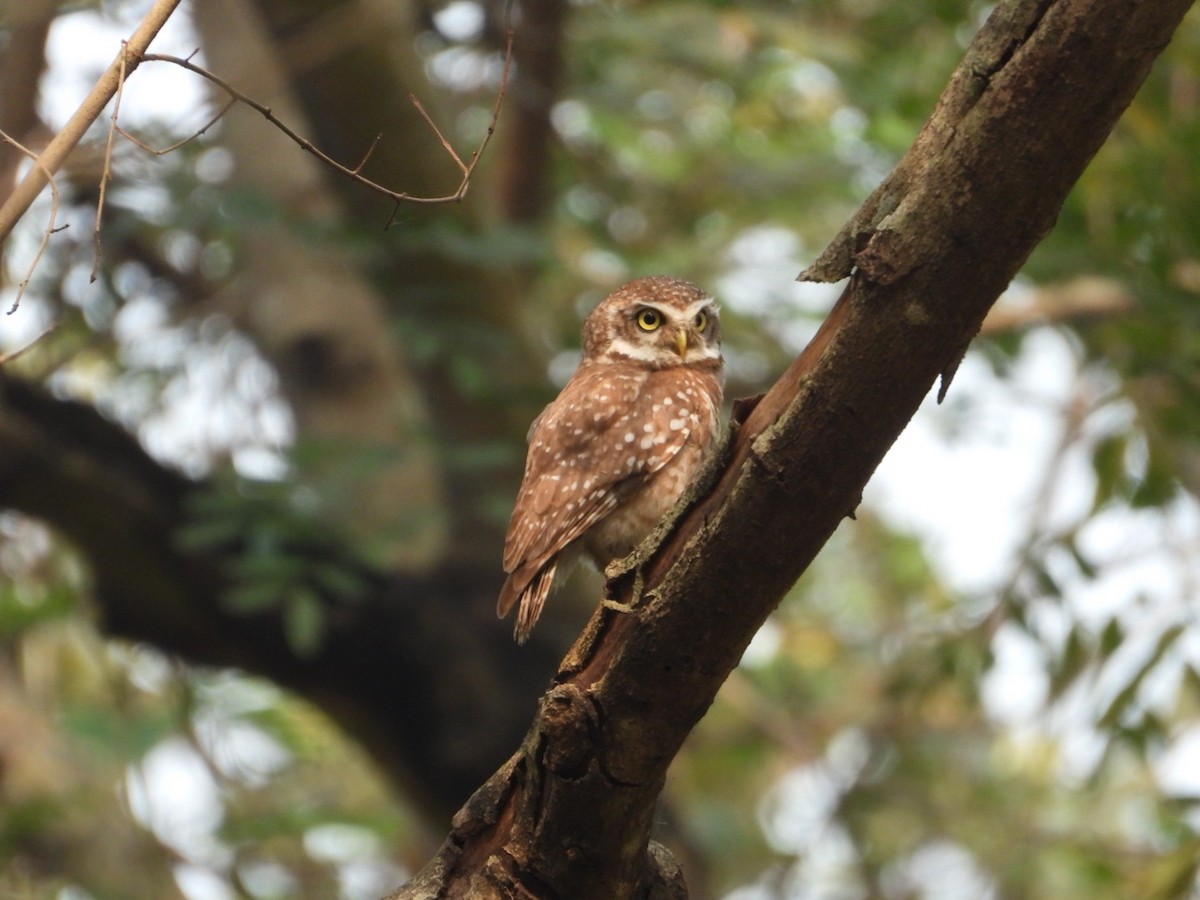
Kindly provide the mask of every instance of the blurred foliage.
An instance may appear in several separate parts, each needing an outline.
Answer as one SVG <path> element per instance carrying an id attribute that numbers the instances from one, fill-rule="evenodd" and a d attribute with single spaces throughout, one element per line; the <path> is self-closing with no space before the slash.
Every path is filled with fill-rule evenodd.
<path id="1" fill-rule="evenodd" d="M 1192 14 L 1026 268 L 1010 303 L 1085 275 L 1108 278 L 1133 300 L 1128 314 L 1073 317 L 993 334 L 976 354 L 995 376 L 994 389 L 1021 399 L 1030 388 L 1017 378 L 1035 336 L 1049 331 L 1075 362 L 1067 399 L 1050 409 L 1058 444 L 1024 460 L 1038 484 L 1005 575 L 986 587 L 959 587 L 918 536 L 869 507 L 844 527 L 766 627 L 677 762 L 668 789 L 674 820 L 692 847 L 693 882 L 729 897 L 1156 898 L 1196 896 L 1200 839 L 1200 653 L 1195 624 L 1200 445 L 1200 17 Z M 759 391 L 811 333 L 832 295 L 790 283 L 910 143 L 989 5 L 968 1 L 756 3 L 575 4 L 569 19 L 566 86 L 555 111 L 554 201 L 542 229 L 473 232 L 435 214 L 406 217 L 405 239 L 452 260 L 537 271 L 529 312 L 555 379 L 567 373 L 582 312 L 625 275 L 672 271 L 716 287 L 725 305 L 731 396 Z M 348 742 L 314 711 L 270 686 L 231 673 L 193 672 L 146 648 L 106 643 L 91 626 L 83 563 L 36 523 L 0 516 L 0 894 L 6 897 L 375 897 L 425 859 L 439 837 L 414 819 Z M 219 132 L 164 159 L 123 159 L 106 220 L 107 267 L 91 287 L 86 190 L 62 214 L 73 226 L 45 259 L 21 315 L 63 324 L 15 365 L 65 391 L 90 397 L 188 472 L 228 475 L 184 540 L 244 548 L 227 604 L 244 612 L 281 608 L 297 654 L 319 647 L 324 610 L 311 585 L 352 603 L 358 588 L 354 567 L 308 550 L 328 546 L 286 445 L 295 437 L 269 369 L 228 319 L 181 308 L 180 279 L 218 283 L 237 268 L 237 231 L 280 215 L 269 198 L 229 188 Z M 393 322 L 416 366 L 442 362 L 465 396 L 496 404 L 500 335 L 427 325 L 437 309 L 404 309 Z M 444 451 L 448 469 L 488 469 L 521 453 L 517 441 L 495 437 Z M 960 381 L 936 420 L 951 448 L 982 428 L 966 388 Z M 452 54 L 495 56 L 477 35 L 421 43 L 431 73 Z M 388 253 L 372 222 L 327 235 L 369 260 Z M 489 98 L 463 88 L 462 132 L 473 136 Z M 1058 489 L 1073 478 L 1090 500 L 1063 509 Z M 989 510 L 965 509 L 945 530 L 968 529 Z M 277 480 L 251 491 L 232 470 Z M 175 283 L 150 263 L 170 261 Z M 431 79 L 454 96 L 453 78 Z"/>
<path id="2" fill-rule="evenodd" d="M 366 591 L 366 560 L 349 556 L 343 543 L 333 539 L 320 506 L 310 490 L 285 482 L 237 480 L 237 487 L 193 496 L 190 521 L 176 537 L 184 548 L 203 550 L 232 547 L 234 562 L 227 574 L 232 584 L 220 601 L 227 610 L 244 616 L 277 610 L 280 614 L 287 642 L 297 657 L 310 658 L 320 649 L 327 615 L 335 613 L 337 607 L 358 602 Z"/>

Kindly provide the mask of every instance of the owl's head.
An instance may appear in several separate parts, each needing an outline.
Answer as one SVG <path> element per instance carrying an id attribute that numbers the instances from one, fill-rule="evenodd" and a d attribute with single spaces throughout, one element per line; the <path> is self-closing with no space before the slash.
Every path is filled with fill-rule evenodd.
<path id="1" fill-rule="evenodd" d="M 606 297 L 586 318 L 583 330 L 583 361 L 628 362 L 657 368 L 692 366 L 717 370 L 722 366 L 719 315 L 714 299 L 689 281 L 663 276 L 650 276 L 629 282 Z"/>

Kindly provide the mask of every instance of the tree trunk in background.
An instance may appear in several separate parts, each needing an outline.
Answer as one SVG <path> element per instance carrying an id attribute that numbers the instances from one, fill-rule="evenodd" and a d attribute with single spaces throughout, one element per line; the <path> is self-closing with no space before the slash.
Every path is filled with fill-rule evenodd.
<path id="1" fill-rule="evenodd" d="M 35 107 L 39 98 L 38 84 L 45 67 L 44 48 L 50 25 L 57 10 L 56 0 L 28 0 L 5 11 L 8 40 L 0 59 L 0 129 L 35 152 L 39 152 L 42 141 L 33 140 L 41 124 Z M 18 149 L 5 142 L 0 142 L 0 201 L 7 197 L 12 188 L 17 166 L 25 157 Z"/>
<path id="2" fill-rule="evenodd" d="M 388 321 L 385 299 L 368 280 L 351 242 L 339 238 L 345 225 L 340 199 L 331 192 L 320 165 L 251 109 L 238 105 L 224 117 L 223 141 L 236 158 L 235 190 L 262 196 L 269 206 L 261 221 L 243 222 L 237 239 L 239 275 L 219 293 L 219 307 L 255 340 L 279 373 L 281 389 L 292 408 L 299 442 L 318 446 L 318 469 L 301 473 L 308 480 L 325 487 L 337 525 L 379 549 L 379 557 L 406 570 L 428 569 L 442 557 L 447 539 L 443 474 L 435 458 L 428 411 L 405 359 L 401 337 Z M 287 75 L 255 9 L 240 0 L 215 0 L 194 6 L 193 15 L 211 66 L 232 84 L 269 107 L 302 134 L 313 132 L 288 88 Z"/>

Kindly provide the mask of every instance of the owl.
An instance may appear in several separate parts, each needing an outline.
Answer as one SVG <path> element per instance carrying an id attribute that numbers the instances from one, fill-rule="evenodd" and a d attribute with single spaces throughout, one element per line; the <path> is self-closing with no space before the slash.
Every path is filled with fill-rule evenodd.
<path id="1" fill-rule="evenodd" d="M 676 503 L 716 442 L 723 376 L 718 310 L 710 296 L 688 281 L 658 276 L 636 279 L 607 296 L 587 317 L 582 328 L 582 361 L 560 393 L 532 423 L 523 480 L 508 527 L 503 562 L 507 578 L 498 598 L 497 613 L 502 618 L 516 605 L 515 639 L 524 644 L 541 612 L 555 576 L 582 555 L 602 571 L 608 563 L 629 554 Z"/>

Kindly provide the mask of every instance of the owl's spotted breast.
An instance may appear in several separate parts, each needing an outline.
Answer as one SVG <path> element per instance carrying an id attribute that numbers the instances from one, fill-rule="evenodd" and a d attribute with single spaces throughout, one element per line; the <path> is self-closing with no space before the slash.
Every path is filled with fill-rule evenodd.
<path id="1" fill-rule="evenodd" d="M 508 577 L 497 603 L 500 616 L 519 601 L 516 638 L 523 642 L 538 617 L 560 560 L 583 550 L 599 568 L 631 551 L 678 500 L 715 440 L 721 397 L 721 362 L 717 311 L 710 298 L 689 282 L 655 277 L 632 282 L 605 299 L 584 322 L 584 357 L 577 371 L 532 426 L 524 477 L 508 530 L 503 560 Z"/>
<path id="2" fill-rule="evenodd" d="M 632 434 L 639 449 L 662 446 L 664 453 L 655 460 L 658 465 L 628 499 L 595 525 L 584 537 L 584 549 L 601 571 L 608 562 L 628 555 L 658 524 L 679 500 L 715 446 L 719 419 L 720 394 L 712 392 L 712 380 L 688 371 L 689 378 L 656 379 L 662 383 L 648 385 L 646 400 L 650 410 L 650 421 L 642 424 L 642 436 L 628 429 L 620 438 L 627 443 Z"/>

